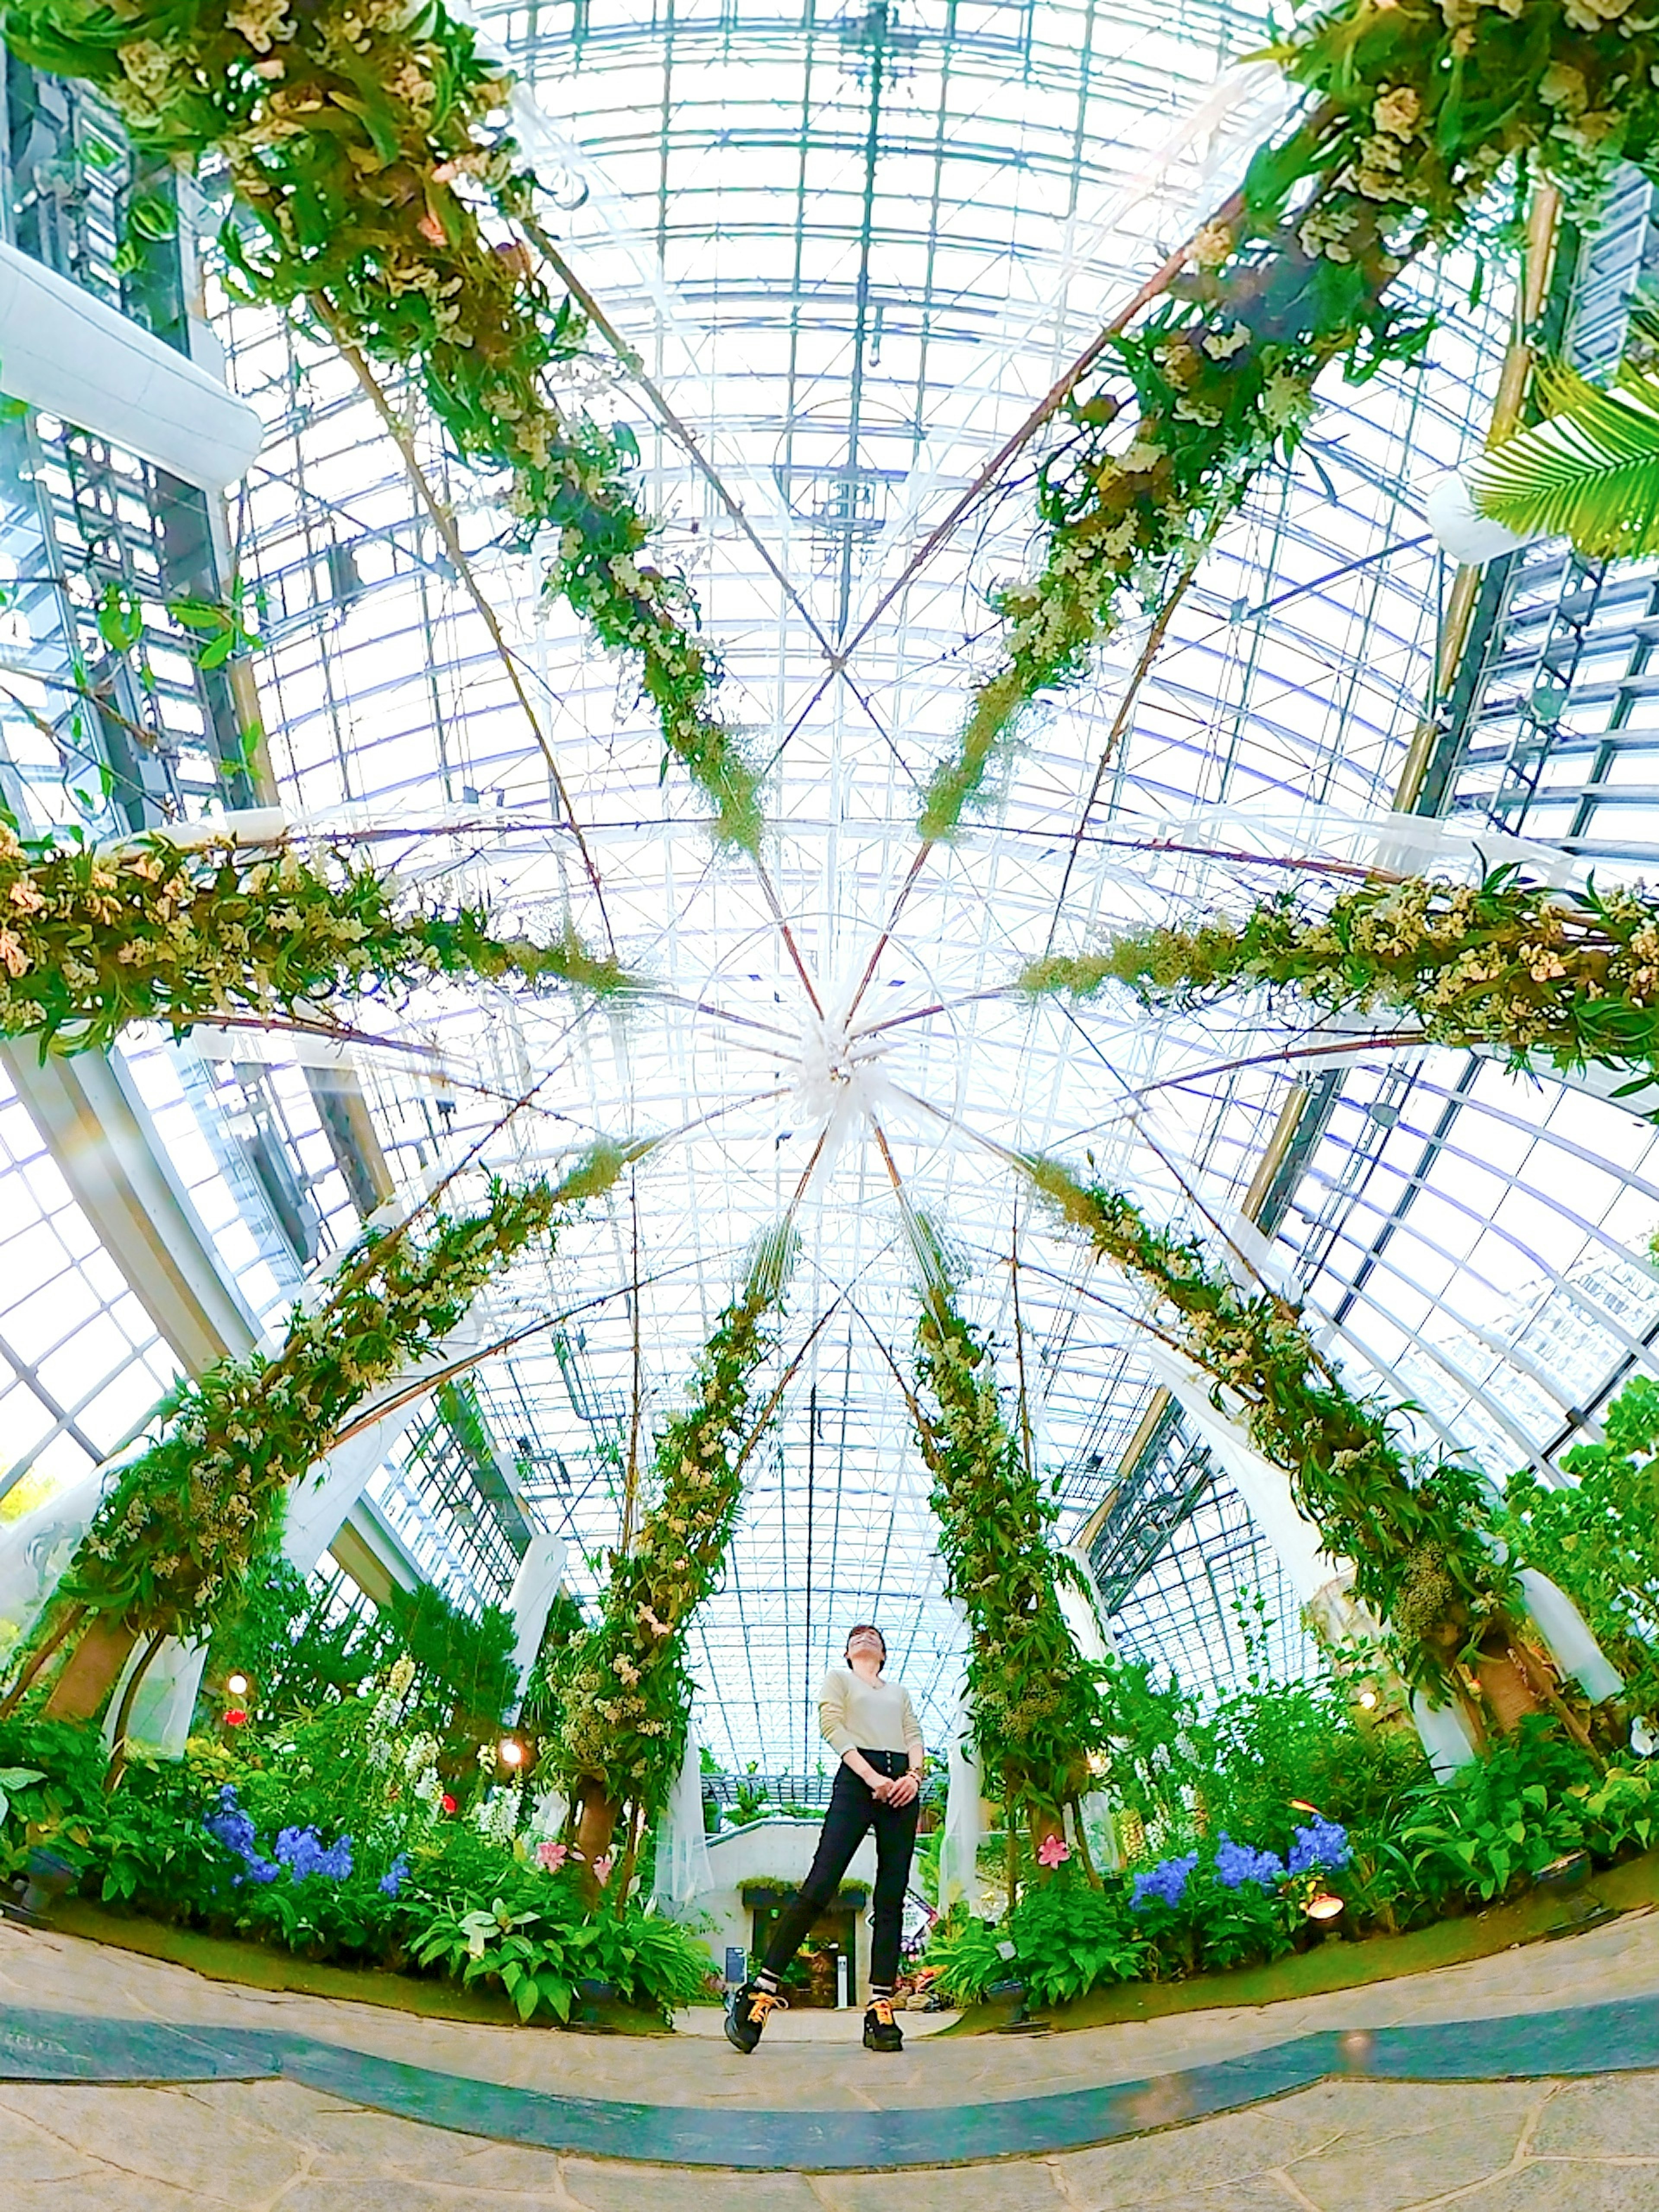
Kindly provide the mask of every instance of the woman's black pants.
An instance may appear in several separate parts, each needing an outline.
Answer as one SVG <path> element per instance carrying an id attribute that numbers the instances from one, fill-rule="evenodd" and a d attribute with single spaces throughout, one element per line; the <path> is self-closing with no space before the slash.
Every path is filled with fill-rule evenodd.
<path id="1" fill-rule="evenodd" d="M 878 1867 L 873 1900 L 873 1924 L 869 1975 L 872 1985 L 891 1987 L 896 1979 L 904 1900 L 916 1833 L 919 1800 L 898 1808 L 876 1800 L 869 1785 L 844 1762 L 838 1769 L 812 1866 L 794 1901 L 782 1911 L 766 1952 L 762 1969 L 779 1976 L 793 1958 L 811 1924 L 833 1904 L 843 1875 L 867 1832 L 875 1828 Z M 894 1778 L 908 1770 L 904 1753 L 860 1749 L 860 1755 L 878 1772 Z"/>

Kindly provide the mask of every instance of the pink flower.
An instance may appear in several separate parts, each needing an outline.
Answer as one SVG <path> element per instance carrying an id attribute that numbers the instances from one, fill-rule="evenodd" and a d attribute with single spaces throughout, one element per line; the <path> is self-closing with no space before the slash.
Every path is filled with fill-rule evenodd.
<path id="1" fill-rule="evenodd" d="M 435 215 L 428 211 L 419 219 L 416 227 L 420 234 L 434 246 L 442 246 L 446 242 L 446 234 L 442 223 Z"/>
<path id="2" fill-rule="evenodd" d="M 538 1845 L 535 1856 L 538 1865 L 550 1873 L 558 1871 L 569 1856 L 568 1848 L 563 1844 L 544 1839 Z"/>
<path id="3" fill-rule="evenodd" d="M 1059 1835 L 1051 1833 L 1044 1838 L 1038 1849 L 1036 1855 L 1038 1863 L 1045 1869 L 1053 1869 L 1069 1859 L 1071 1855 L 1069 1844 Z"/>
<path id="4" fill-rule="evenodd" d="M 602 1886 L 608 1881 L 613 1862 L 613 1855 L 608 1853 L 594 1863 L 592 1870 L 597 1881 Z"/>

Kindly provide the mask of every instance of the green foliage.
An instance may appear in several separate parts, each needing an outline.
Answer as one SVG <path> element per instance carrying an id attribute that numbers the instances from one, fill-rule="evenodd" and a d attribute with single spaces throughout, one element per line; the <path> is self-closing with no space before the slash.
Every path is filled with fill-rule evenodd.
<path id="1" fill-rule="evenodd" d="M 1425 877 L 1367 882 L 1316 908 L 1291 891 L 1262 901 L 1238 923 L 1217 917 L 1190 930 L 1150 927 L 1121 933 L 1097 953 L 1045 957 L 1026 968 L 1022 988 L 1087 1000 L 1113 980 L 1129 987 L 1145 1007 L 1201 1008 L 1229 991 L 1257 988 L 1326 1011 L 1409 1017 L 1428 1039 L 1450 1046 L 1498 1045 L 1517 1069 L 1539 1058 L 1562 1070 L 1600 1065 L 1637 1071 L 1640 1090 L 1659 1072 L 1659 905 L 1641 885 L 1571 891 L 1524 884 L 1510 866 L 1489 872 L 1477 887 Z"/>
<path id="2" fill-rule="evenodd" d="M 975 1916 L 960 1902 L 933 1926 L 923 1954 L 923 1963 L 938 1971 L 938 1987 L 952 2002 L 963 2005 L 981 2002 L 995 1984 L 1017 1979 L 1012 1938 L 994 1923 Z M 1004 1957 L 1001 1945 L 1007 1946 L 1008 1955 Z"/>
<path id="3" fill-rule="evenodd" d="M 263 0 L 228 11 L 213 0 L 130 0 L 115 10 L 95 0 L 8 0 L 6 40 L 40 69 L 92 82 L 119 111 L 136 146 L 185 167 L 222 161 L 244 216 L 220 234 L 234 289 L 277 309 L 307 312 L 368 361 L 416 379 L 457 453 L 478 467 L 507 475 L 507 504 L 526 544 L 544 532 L 554 542 L 547 580 L 609 647 L 629 656 L 657 712 L 665 744 L 716 806 L 720 836 L 753 849 L 760 835 L 757 775 L 710 703 L 717 665 L 693 633 L 696 611 L 686 586 L 645 558 L 650 532 L 629 483 L 632 439 L 560 416 L 547 391 L 547 371 L 582 349 L 586 328 L 567 297 L 556 311 L 520 234 L 532 189 L 501 122 L 511 82 L 477 52 L 476 34 L 434 4 L 413 9 L 383 0 L 321 0 L 290 13 L 285 0 Z M 510 234 L 498 247 L 481 218 Z"/>
<path id="4" fill-rule="evenodd" d="M 1316 377 L 1340 359 L 1355 380 L 1419 356 L 1431 333 L 1391 298 L 1400 272 L 1419 253 L 1455 240 L 1478 245 L 1498 175 L 1543 173 L 1585 210 L 1619 159 L 1652 166 L 1659 121 L 1659 37 L 1622 5 L 1600 13 L 1565 0 L 1516 0 L 1513 8 L 1433 0 L 1344 0 L 1306 17 L 1272 55 L 1313 96 L 1306 110 L 1253 158 L 1239 204 L 1204 228 L 1161 301 L 1106 348 L 1105 367 L 1072 392 L 1062 410 L 1063 434 L 1039 477 L 1039 510 L 1047 537 L 1039 574 L 994 595 L 1005 625 L 1000 663 L 978 689 L 955 750 L 939 764 L 925 798 L 919 829 L 927 839 L 952 836 L 1037 692 L 1075 680 L 1122 617 L 1132 592 L 1150 607 L 1164 606 L 1269 458 L 1295 446 L 1311 416 Z"/>
<path id="5" fill-rule="evenodd" d="M 474 1216 L 434 1215 L 422 1241 L 410 1231 L 368 1234 L 341 1264 L 328 1297 L 312 1311 L 296 1307 L 280 1352 L 222 1361 L 174 1391 L 164 1434 L 124 1468 L 106 1496 L 58 1591 L 58 1603 L 118 1618 L 142 1634 L 204 1635 L 255 1568 L 275 1553 L 287 1488 L 325 1453 L 349 1413 L 376 1386 L 440 1344 L 460 1322 L 478 1288 L 525 1247 L 571 1214 L 571 1189 L 592 1188 L 590 1159 L 562 1186 L 538 1180 L 516 1188 L 492 1182 L 488 1207 Z"/>
<path id="6" fill-rule="evenodd" d="M 1423 1790 L 1407 1804 L 1398 1833 L 1397 1848 L 1408 1859 L 1416 1883 L 1437 1903 L 1451 1895 L 1492 1901 L 1566 1851 L 1583 1848 L 1589 1838 L 1583 1805 L 1598 1778 L 1593 1764 L 1574 1746 L 1561 1742 L 1535 1722 L 1527 1722 L 1515 1738 L 1498 1745 L 1447 1785 Z"/>
<path id="7" fill-rule="evenodd" d="M 537 1657 L 533 1662 L 520 1711 L 520 1723 L 532 1735 L 556 1740 L 563 1731 L 564 1685 L 571 1668 L 574 1650 L 588 1626 L 580 1606 L 562 1583 L 556 1593 L 548 1614 Z"/>
<path id="8" fill-rule="evenodd" d="M 1462 1692 L 1455 1665 L 1516 1597 L 1512 1576 L 1492 1544 L 1489 1492 L 1475 1471 L 1451 1461 L 1414 1466 L 1392 1441 L 1384 1412 L 1355 1399 L 1317 1352 L 1296 1307 L 1267 1290 L 1245 1293 L 1211 1262 L 1197 1241 L 1153 1228 L 1123 1193 L 1082 1185 L 1054 1161 L 1025 1162 L 1038 1188 L 1064 1218 L 1147 1289 L 1188 1358 L 1240 1401 L 1251 1442 L 1289 1475 L 1297 1504 L 1319 1529 L 1325 1551 L 1355 1561 L 1354 1592 L 1388 1627 L 1391 1655 L 1409 1682 L 1442 1698 Z"/>
<path id="9" fill-rule="evenodd" d="M 512 1614 L 503 1607 L 489 1606 L 474 1620 L 434 1586 L 424 1583 L 412 1594 L 393 1588 L 386 1605 L 400 1649 L 408 1654 L 421 1675 L 453 1702 L 457 1718 L 474 1739 L 480 1740 L 503 1723 L 517 1687 L 517 1670 L 513 1662 L 517 1635 Z"/>
<path id="10" fill-rule="evenodd" d="M 1659 1388 L 1646 1376 L 1635 1375 L 1605 1409 L 1603 1443 L 1576 1445 L 1563 1455 L 1562 1466 L 1576 1480 L 1571 1488 L 1546 1488 L 1532 1469 L 1518 1470 L 1506 1485 L 1499 1532 L 1521 1556 L 1552 1578 L 1572 1598 L 1603 1650 L 1626 1678 L 1624 1701 L 1644 1717 L 1659 1714 Z"/>
<path id="11" fill-rule="evenodd" d="M 1198 1703 L 1173 1676 L 1160 1688 L 1147 1662 L 1112 1655 L 1097 1668 L 1102 1706 L 1102 1734 L 1109 1760 L 1109 1787 L 1116 1804 L 1131 1811 L 1150 1834 L 1161 1842 L 1184 1839 L 1190 1827 L 1192 1797 L 1200 1778 L 1197 1759 Z"/>
<path id="12" fill-rule="evenodd" d="M 564 1872 L 556 1876 L 526 1873 L 484 1905 L 462 1901 L 434 1915 L 413 1948 L 419 1964 L 438 1966 L 465 1985 L 497 1980 L 526 2023 L 543 2011 L 568 2021 L 578 1987 L 584 1979 L 610 1984 L 624 2002 L 658 2008 L 665 2018 L 706 1993 L 709 1965 L 707 1950 L 679 1924 L 634 1908 L 619 1915 L 608 1901 L 592 1917 L 586 1915 L 574 1876 Z"/>
<path id="13" fill-rule="evenodd" d="M 759 1432 L 744 1429 L 756 1371 L 775 1346 L 775 1322 L 795 1252 L 794 1231 L 785 1229 L 762 1239 L 741 1295 L 722 1314 L 702 1357 L 693 1403 L 658 1437 L 654 1455 L 655 1497 L 630 1552 L 613 1558 L 599 1621 L 575 1642 L 562 1675 L 562 1732 L 545 1760 L 572 1797 L 585 1785 L 598 1785 L 614 1802 L 637 1805 L 650 1817 L 660 1811 L 683 1762 L 693 1686 L 684 1657 L 690 1617 L 714 1585 L 742 1502 L 742 1468 Z"/>
<path id="14" fill-rule="evenodd" d="M 709 1964 L 706 1948 L 683 1928 L 609 1895 L 592 1916 L 569 1872 L 549 1872 L 464 1821 L 444 1815 L 421 1774 L 433 1742 L 397 1720 L 396 1674 L 379 1699 L 349 1698 L 285 1729 L 250 1729 L 231 1747 L 194 1742 L 183 1762 L 130 1761 L 118 1790 L 105 1796 L 106 1753 L 96 1729 L 57 1723 L 0 1723 L 0 1767 L 42 1773 L 40 1781 L 12 1790 L 9 1812 L 0 1824 L 0 1880 L 21 1869 L 31 1847 L 46 1844 L 81 1872 L 82 1889 L 120 1910 L 256 1940 L 307 1955 L 437 1972 L 462 1983 L 501 1985 L 524 2017 L 568 2018 L 578 1983 L 608 1983 L 623 2002 L 665 2013 L 703 1995 Z M 234 1786 L 269 1864 L 279 1830 L 307 1827 L 353 1839 L 350 1875 L 296 1879 L 287 1863 L 275 1880 L 258 1881 L 203 1825 L 226 1781 Z M 382 1883 L 398 1862 L 404 1869 L 388 1890 Z"/>
<path id="15" fill-rule="evenodd" d="M 332 1623 L 321 1615 L 317 1590 L 280 1553 L 264 1562 L 259 1573 L 246 1579 L 215 1626 L 206 1673 L 210 1681 L 239 1670 L 251 1677 L 256 1706 L 267 1717 L 304 1712 L 348 1695 L 389 1665 L 397 1654 L 397 1632 L 371 1604 Z"/>
<path id="16" fill-rule="evenodd" d="M 956 1310 L 950 1285 L 940 1274 L 925 1282 L 916 1332 L 918 1387 L 933 1410 L 919 1408 L 921 1444 L 934 1480 L 932 1498 L 951 1590 L 967 1607 L 973 1634 L 967 1668 L 976 1750 L 988 1790 L 1033 1814 L 1056 1815 L 1087 1786 L 1090 1755 L 1103 1746 L 1100 1700 L 1092 1668 L 1079 1656 L 1059 1602 L 1054 1554 L 1047 1536 L 1055 1512 L 1009 1431 L 1002 1411 L 991 1352 Z"/>
<path id="17" fill-rule="evenodd" d="M 24 842 L 0 819 L 0 1035 L 40 1036 L 41 1052 L 105 1049 L 132 1023 L 155 1019 L 181 1036 L 195 1024 L 235 1012 L 316 1021 L 319 1008 L 376 992 L 396 996 L 440 976 L 517 977 L 533 985 L 550 980 L 606 996 L 627 992 L 632 979 L 586 947 L 570 926 L 550 945 L 495 937 L 483 908 L 422 910 L 400 904 L 394 882 L 349 860 L 325 854 L 309 863 L 291 848 L 252 853 L 220 842 L 186 851 L 158 834 L 104 850 L 44 839 Z"/>
<path id="18" fill-rule="evenodd" d="M 1194 1730 L 1195 1759 L 1204 1776 L 1202 1795 L 1209 1825 L 1282 1856 L 1289 1851 L 1294 1831 L 1308 1818 L 1297 1799 L 1352 1832 L 1388 1821 L 1409 1792 L 1429 1780 L 1428 1766 L 1413 1730 L 1358 1719 L 1346 1685 L 1328 1677 L 1308 1681 L 1257 1680 L 1224 1698 Z"/>
<path id="19" fill-rule="evenodd" d="M 1093 1989 L 1142 1978 L 1146 1967 L 1149 1946 L 1145 1930 L 1137 1925 L 1121 1885 L 1115 1881 L 1097 1889 L 1066 1866 L 1051 1880 L 1031 1884 L 1022 1893 L 1008 1927 L 1017 1951 L 1017 1971 L 1032 2005 L 1048 2006 L 1079 1996 Z"/>
<path id="20" fill-rule="evenodd" d="M 1630 369 L 1620 379 L 1626 392 L 1603 391 L 1564 363 L 1540 370 L 1538 385 L 1546 422 L 1519 432 L 1484 455 L 1470 475 L 1475 507 L 1519 535 L 1565 536 L 1589 559 L 1633 558 L 1659 548 L 1659 380 Z"/>
<path id="21" fill-rule="evenodd" d="M 106 1756 L 97 1733 L 71 1724 L 15 1717 L 0 1721 L 0 1771 L 9 1778 L 0 1783 L 8 1807 L 0 1821 L 0 1883 L 23 1870 L 30 1849 L 43 1844 L 54 1848 L 77 1867 L 85 1863 L 91 1845 L 92 1823 L 101 1812 Z"/>

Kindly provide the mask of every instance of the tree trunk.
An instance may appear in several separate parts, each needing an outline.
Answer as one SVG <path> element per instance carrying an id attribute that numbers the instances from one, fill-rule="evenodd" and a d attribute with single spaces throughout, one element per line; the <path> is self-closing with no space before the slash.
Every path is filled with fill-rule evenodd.
<path id="1" fill-rule="evenodd" d="M 1537 1695 L 1527 1673 L 1510 1650 L 1511 1636 L 1506 1625 L 1496 1620 L 1480 1638 L 1475 1665 L 1475 1676 L 1490 1710 L 1498 1734 L 1510 1735 L 1523 1718 L 1547 1709 L 1544 1701 Z"/>
<path id="2" fill-rule="evenodd" d="M 137 1631 L 123 1619 L 96 1614 L 86 1628 L 54 1684 L 44 1710 L 44 1718 L 67 1721 L 92 1720 L 100 1712 L 137 1641 Z"/>
<path id="3" fill-rule="evenodd" d="M 582 1784 L 579 1796 L 574 1844 L 575 1851 L 584 1863 L 583 1881 L 591 1898 L 596 1898 L 600 1885 L 592 1869 L 609 1853 L 622 1808 L 620 1802 L 607 1796 L 601 1783 L 590 1779 Z"/>
<path id="4" fill-rule="evenodd" d="M 27 1656 L 10 1689 L 0 1704 L 0 1721 L 10 1717 L 58 1650 L 78 1625 L 85 1609 L 78 1604 L 64 1608 L 46 1638 Z"/>

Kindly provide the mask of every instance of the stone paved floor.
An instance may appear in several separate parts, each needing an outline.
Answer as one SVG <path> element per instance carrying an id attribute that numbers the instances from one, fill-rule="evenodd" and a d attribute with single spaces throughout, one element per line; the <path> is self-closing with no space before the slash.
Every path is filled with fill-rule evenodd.
<path id="1" fill-rule="evenodd" d="M 738 2175 L 610 2164 L 461 2136 L 343 2103 L 286 2081 L 152 2088 L 0 2085 L 0 2212 L 1243 2212 L 1290 2206 L 1309 2212 L 1418 2212 L 1455 2204 L 1475 2212 L 1659 2212 L 1659 2079 L 1613 2075 L 1591 2081 L 1479 2085 L 1327 2084 L 1262 2106 L 1092 2151 L 939 2172 L 851 2176 Z M 1283 2039 L 1311 2027 L 1498 2016 L 1659 1990 L 1659 1915 L 1640 1915 L 1576 1938 L 1358 1992 L 1032 2039 L 991 2038 L 921 2041 L 896 2062 L 849 2049 L 838 2060 L 817 2036 L 779 2039 L 749 2063 L 702 2036 L 672 2041 L 557 2035 L 419 2021 L 369 2008 L 210 1984 L 177 1967 L 58 1936 L 0 1929 L 0 2002 L 163 2021 L 268 2023 L 460 2073 L 577 2094 L 694 2104 L 864 2107 L 968 2102 L 1143 2075 Z"/>

